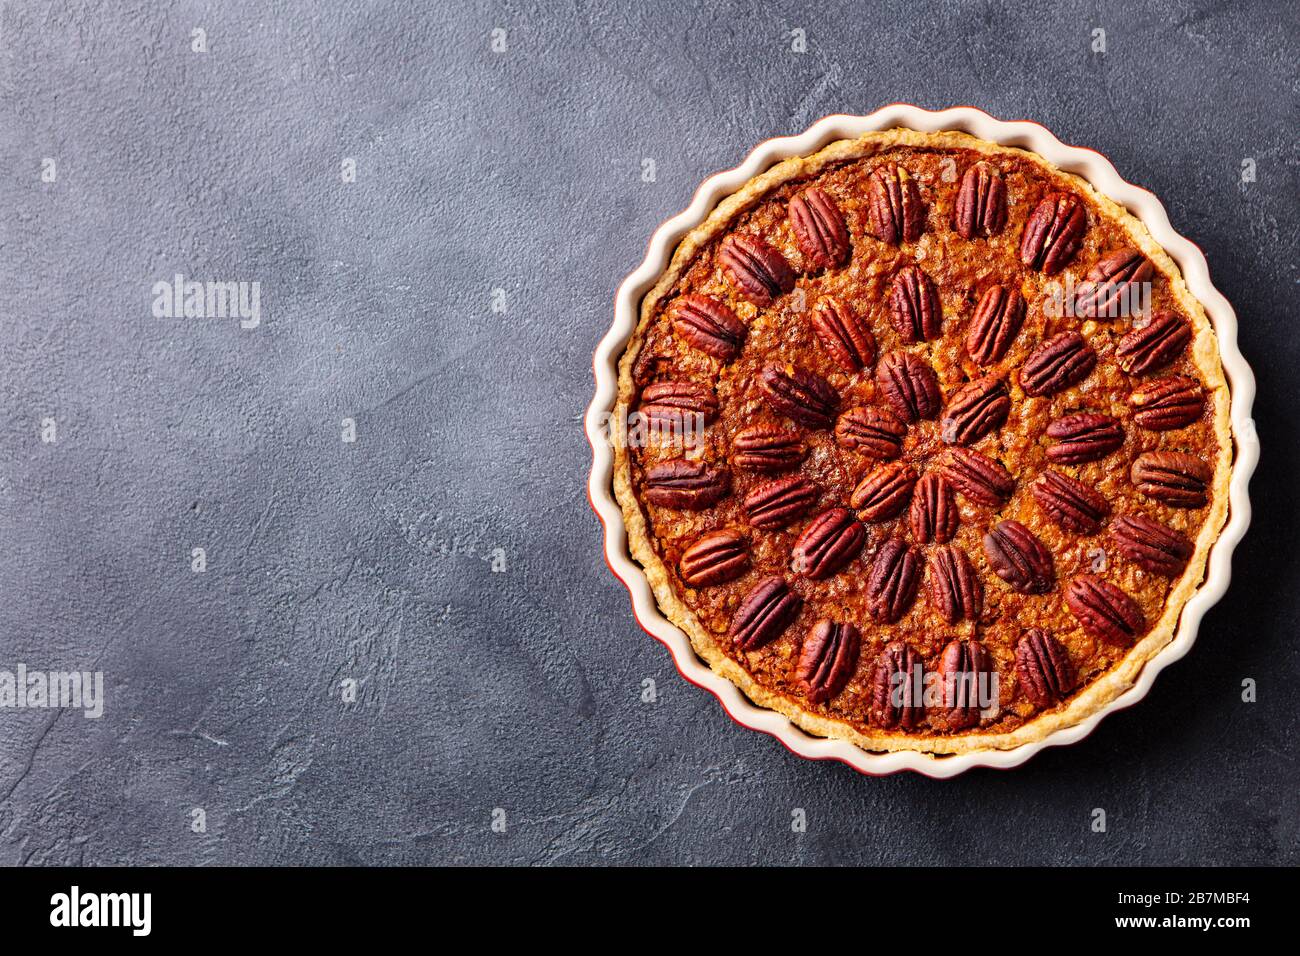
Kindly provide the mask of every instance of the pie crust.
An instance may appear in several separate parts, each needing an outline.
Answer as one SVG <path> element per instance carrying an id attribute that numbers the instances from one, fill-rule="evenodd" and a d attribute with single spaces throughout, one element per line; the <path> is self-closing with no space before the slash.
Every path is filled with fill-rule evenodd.
<path id="1" fill-rule="evenodd" d="M 725 235 L 743 230 L 746 217 L 773 224 L 761 211 L 839 170 L 868 169 L 889 161 L 923 166 L 917 180 L 928 210 L 925 233 L 952 232 L 951 209 L 963 170 L 978 159 L 1011 173 L 1006 192 L 1012 210 L 1004 233 L 1018 244 L 1025 219 L 1045 190 L 1076 196 L 1086 207 L 1090 229 L 1105 229 L 1108 252 L 1121 243 L 1139 251 L 1154 268 L 1167 305 L 1191 322 L 1192 339 L 1180 362 L 1204 387 L 1204 412 L 1197 425 L 1195 446 L 1211 470 L 1206 506 L 1195 510 L 1194 548 L 1181 574 L 1170 580 L 1162 604 L 1144 608 L 1146 628 L 1130 647 L 1077 655 L 1078 648 L 1107 644 L 1094 637 L 1060 634 L 1081 674 L 1080 683 L 1056 706 L 1027 708 L 1010 652 L 1025 627 L 1034 626 L 1033 600 L 1042 600 L 1045 618 L 1061 630 L 1065 580 L 1082 571 L 1075 546 L 1064 564 L 1058 555 L 1053 593 L 1014 606 L 1030 610 L 1010 621 L 996 598 L 980 620 L 949 628 L 937 627 L 925 594 L 919 594 L 898 626 L 904 635 L 936 637 L 919 649 L 929 669 L 949 639 L 974 639 L 991 644 L 1004 693 L 998 713 L 966 729 L 883 727 L 866 716 L 873 663 L 883 644 L 882 629 L 865 616 L 849 622 L 861 629 L 861 653 L 847 684 L 829 700 L 813 704 L 791 678 L 801 645 L 819 618 L 837 616 L 819 603 L 821 583 L 785 573 L 806 598 L 799 618 L 769 645 L 749 653 L 736 651 L 719 616 L 723 608 L 731 612 L 759 575 L 756 567 L 735 582 L 699 589 L 685 587 L 675 564 L 680 541 L 665 549 L 677 521 L 701 531 L 701 511 L 687 516 L 645 502 L 642 451 L 613 429 L 615 494 L 624 514 L 631 554 L 644 568 L 662 612 L 688 635 L 697 654 L 758 705 L 781 713 L 810 734 L 849 741 L 868 751 L 910 750 L 942 755 L 1014 748 L 1085 720 L 1132 686 L 1143 666 L 1173 638 L 1182 608 L 1202 581 L 1208 555 L 1226 520 L 1233 449 L 1228 394 L 1213 330 L 1200 303 L 1189 292 L 1176 265 L 1137 219 L 1086 182 L 1026 150 L 994 144 L 963 133 L 893 129 L 832 143 L 813 155 L 784 160 L 730 196 L 680 242 L 667 269 L 641 303 L 640 320 L 620 361 L 615 421 L 624 422 L 636 413 L 646 381 L 638 381 L 638 362 L 647 348 L 665 347 L 670 376 L 700 380 L 700 375 L 675 375 L 666 305 L 703 281 L 724 282 L 723 270 L 711 265 L 712 280 L 703 280 L 700 265 Z M 1092 329 L 1109 342 L 1129 318 L 1053 322 L 1041 313 L 1043 304 L 1027 293 L 1029 315 L 1018 337 L 1028 340 L 1045 329 Z M 926 240 L 897 242 L 892 250 L 862 230 L 865 217 L 849 216 L 853 263 L 888 255 L 915 259 Z M 935 345 L 922 341 L 902 350 L 922 352 L 961 342 L 971 318 L 941 281 L 947 267 L 939 261 L 945 326 Z M 878 282 L 858 289 L 882 354 L 894 348 Z M 864 580 L 877 538 L 836 575 L 849 593 Z M 1113 514 L 1137 512 L 1159 519 L 1171 513 L 1134 492 L 1120 494 Z M 994 577 L 965 530 L 964 546 L 977 566 L 985 593 L 1005 596 L 1006 584 Z M 819 270 L 801 268 L 798 251 L 787 254 L 809 306 L 819 299 Z M 961 525 L 984 530 L 1004 515 L 996 508 L 981 510 L 963 501 Z M 1020 462 L 1041 462 L 1041 434 L 1019 434 L 1015 417 L 1003 427 L 1022 440 Z M 1109 544 L 1105 528 L 1094 537 L 1108 554 L 1097 576 L 1108 580 L 1124 561 Z M 1037 474 L 1017 474 L 1016 515 L 1030 514 L 1028 487 Z M 1081 254 L 1057 276 L 1082 280 L 1098 257 Z M 924 157 L 953 158 L 956 177 L 925 175 L 934 168 Z M 1126 472 L 1133 452 L 1128 446 L 1111 463 L 1091 464 L 1091 475 L 1108 466 Z M 847 503 L 850 486 L 823 488 L 825 505 Z M 955 388 L 956 365 L 943 369 L 945 403 Z M 705 607 L 698 594 L 720 588 L 727 600 Z M 1026 421 L 1060 417 L 1053 399 L 1048 406 Z M 751 327 L 766 310 L 738 309 Z M 939 459 L 928 451 L 914 462 L 921 470 Z M 791 321 L 789 310 L 775 309 L 771 321 Z M 1033 186 L 1033 197 L 1018 195 L 1018 183 Z M 738 500 L 731 503 L 727 524 L 735 525 Z M 1103 342 L 1099 363 L 1115 362 Z M 1132 385 L 1167 373 L 1132 376 Z M 1031 531 L 1051 527 L 1042 520 L 1030 520 Z M 812 514 L 781 535 L 794 536 Z M 1031 400 L 1013 387 L 1013 403 Z M 1122 580 L 1145 574 L 1128 567 Z M 964 275 L 978 274 L 979 266 L 966 264 Z M 772 354 L 775 362 L 789 362 L 791 355 Z M 742 392 L 748 410 L 755 392 Z M 749 414 L 725 408 L 722 417 Z M 1070 399 L 1087 405 L 1086 391 Z M 852 375 L 842 391 L 857 389 Z M 1141 431 L 1125 419 L 1126 432 Z M 871 379 L 870 366 L 856 378 Z M 727 363 L 715 361 L 718 376 Z"/>

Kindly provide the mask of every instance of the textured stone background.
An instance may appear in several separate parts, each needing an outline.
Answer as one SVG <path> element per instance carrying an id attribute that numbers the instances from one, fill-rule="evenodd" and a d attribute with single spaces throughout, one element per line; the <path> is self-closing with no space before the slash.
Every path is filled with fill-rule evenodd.
<path id="1" fill-rule="evenodd" d="M 616 13 L 594 4 L 218 3 L 49 2 L 0 5 L 0 191 L 0 668 L 102 669 L 107 713 L 0 710 L 0 863 L 1222 863 L 1297 862 L 1297 514 L 1289 475 L 1296 469 L 1297 302 L 1300 13 L 1293 3 L 1116 3 L 821 4 L 664 2 Z M 827 112 L 866 112 L 898 99 L 933 108 L 970 102 L 1002 117 L 1039 119 L 1066 141 L 1103 150 L 1125 176 L 1162 196 L 1176 227 L 1199 244 L 1240 316 L 1242 348 L 1259 375 L 1263 463 L 1252 490 L 1258 518 L 1236 559 L 1237 584 L 1205 621 L 1195 653 L 1165 673 L 1141 707 L 1110 717 L 1084 745 L 1044 753 L 1016 773 L 975 772 L 950 782 L 863 778 L 843 766 L 803 762 L 768 737 L 734 726 L 713 698 L 678 677 L 666 652 L 635 625 L 626 593 L 606 568 L 583 486 L 590 460 L 579 422 L 591 389 L 590 352 L 610 321 L 611 296 L 659 222 L 684 207 L 700 181 L 772 135 L 796 132 Z M 260 281 L 263 323 L 153 318 L 151 285 L 179 271 L 192 278 Z M 1242 678 L 1259 680 L 1259 703 L 1240 702 Z M 1089 831 L 1092 808 L 1107 809 L 1109 833 Z M 360 681 L 357 704 L 341 703 L 340 681 Z M 794 27 L 808 31 L 808 53 L 789 52 Z M 208 571 L 190 572 L 191 548 L 207 549 Z M 659 703 L 639 702 L 644 678 L 658 682 Z M 37 437 L 45 417 L 58 420 L 57 444 Z M 1106 29 L 1107 54 L 1089 52 L 1094 27 Z M 808 833 L 791 833 L 792 809 L 807 810 Z M 341 442 L 342 418 L 356 418 L 357 443 Z M 206 29 L 208 52 L 191 52 L 193 28 Z M 507 312 L 490 310 L 491 289 L 506 289 Z M 194 807 L 206 809 L 207 833 L 190 831 Z M 505 834 L 488 827 L 494 807 L 507 810 Z M 507 52 L 492 53 L 489 33 L 506 29 Z M 1240 183 L 1244 158 L 1257 161 L 1257 182 Z M 343 158 L 356 159 L 356 183 L 340 181 Z M 657 182 L 640 181 L 644 157 L 656 160 Z M 44 158 L 56 160 L 57 181 L 40 181 Z"/>

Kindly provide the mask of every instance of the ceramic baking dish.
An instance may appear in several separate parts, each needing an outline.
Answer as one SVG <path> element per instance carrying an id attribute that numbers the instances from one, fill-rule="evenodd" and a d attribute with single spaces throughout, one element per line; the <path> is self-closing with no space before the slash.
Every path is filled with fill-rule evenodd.
<path id="1" fill-rule="evenodd" d="M 1067 146 L 1041 125 L 1025 121 L 1005 122 L 968 106 L 934 112 L 896 103 L 866 116 L 833 115 L 822 119 L 800 135 L 771 139 L 757 146 L 737 168 L 712 175 L 700 186 L 688 208 L 655 230 L 643 262 L 621 285 L 616 296 L 613 324 L 596 349 L 593 362 L 596 390 L 584 422 L 593 453 L 588 497 L 604 528 L 604 549 L 609 566 L 627 587 L 640 625 L 669 649 L 679 670 L 689 681 L 712 692 L 737 723 L 772 735 L 797 754 L 812 759 L 836 759 L 873 776 L 910 769 L 932 777 L 950 777 L 976 766 L 1015 768 L 1044 747 L 1075 743 L 1088 735 L 1107 714 L 1142 700 L 1163 668 L 1181 658 L 1194 644 L 1202 617 L 1228 587 L 1232 554 L 1251 520 L 1247 486 L 1258 459 L 1259 443 L 1250 415 L 1255 389 L 1254 375 L 1237 348 L 1237 321 L 1232 308 L 1211 282 L 1203 253 L 1173 229 L 1163 206 L 1154 195 L 1123 180 L 1106 157 L 1090 149 Z M 734 684 L 713 672 L 694 652 L 687 636 L 660 613 L 644 570 L 629 556 L 624 520 L 612 491 L 613 452 L 605 431 L 616 400 L 618 360 L 637 324 L 640 302 L 666 267 L 681 238 L 704 220 L 720 201 L 781 160 L 812 154 L 832 142 L 894 127 L 922 131 L 959 130 L 992 142 L 1033 151 L 1065 171 L 1078 175 L 1140 219 L 1179 267 L 1191 292 L 1203 305 L 1217 335 L 1223 367 L 1230 387 L 1234 461 L 1229 491 L 1230 516 L 1210 554 L 1204 581 L 1184 607 L 1174 639 L 1147 663 L 1130 689 L 1082 722 L 1015 749 L 940 756 L 908 751 L 873 754 L 843 740 L 820 739 L 803 732 L 782 714 L 753 705 Z"/>

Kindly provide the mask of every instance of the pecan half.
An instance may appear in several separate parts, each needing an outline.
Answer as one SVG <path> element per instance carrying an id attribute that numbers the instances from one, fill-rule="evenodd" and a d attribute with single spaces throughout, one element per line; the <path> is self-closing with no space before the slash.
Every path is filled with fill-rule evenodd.
<path id="1" fill-rule="evenodd" d="M 752 651 L 762 647 L 779 637 L 797 618 L 802 607 L 802 599 L 792 591 L 786 581 L 781 576 L 770 576 L 761 580 L 748 592 L 733 615 L 728 634 L 729 639 L 745 651 Z"/>
<path id="2" fill-rule="evenodd" d="M 861 520 L 868 522 L 879 522 L 895 517 L 906 507 L 917 481 L 917 474 L 907 463 L 895 461 L 880 466 L 865 476 L 853 490 L 850 501 L 851 506 L 856 509 Z"/>
<path id="3" fill-rule="evenodd" d="M 761 307 L 771 305 L 777 298 L 793 289 L 796 282 L 796 274 L 782 254 L 760 237 L 736 233 L 729 235 L 719 244 L 718 259 L 732 284 L 753 303 Z"/>
<path id="4" fill-rule="evenodd" d="M 1109 512 L 1109 506 L 1105 498 L 1087 484 L 1054 471 L 1044 471 L 1031 487 L 1034 499 L 1052 521 L 1065 530 L 1090 536 L 1100 530 L 1102 520 Z"/>
<path id="5" fill-rule="evenodd" d="M 1037 628 L 1031 628 L 1022 637 L 1015 650 L 1015 665 L 1019 684 L 1028 699 L 1038 708 L 1048 708 L 1063 702 L 1073 689 L 1075 682 L 1074 670 L 1066 650 L 1057 639 L 1045 631 Z"/>
<path id="6" fill-rule="evenodd" d="M 1154 266 L 1135 248 L 1122 248 L 1101 259 L 1089 272 L 1086 281 L 1078 287 L 1074 308 L 1075 316 L 1083 318 L 1106 318 L 1127 316 L 1145 307 L 1146 298 L 1143 294 L 1142 284 L 1149 282 L 1155 273 Z"/>
<path id="7" fill-rule="evenodd" d="M 1143 327 L 1134 329 L 1122 337 L 1116 348 L 1116 358 L 1121 368 L 1130 374 L 1139 375 L 1154 371 L 1170 364 L 1182 354 L 1192 340 L 1192 328 L 1187 320 L 1175 312 L 1161 310 L 1154 313 L 1149 323 Z"/>
<path id="8" fill-rule="evenodd" d="M 655 426 L 677 432 L 685 431 L 694 425 L 705 426 L 716 420 L 719 410 L 718 400 L 709 387 L 689 381 L 665 381 L 649 385 L 642 391 L 640 413 Z"/>
<path id="9" fill-rule="evenodd" d="M 1003 425 L 1012 406 L 1005 383 L 999 375 L 989 375 L 965 384 L 951 396 L 946 412 L 946 417 L 952 420 L 951 438 L 959 444 L 970 444 Z"/>
<path id="10" fill-rule="evenodd" d="M 952 487 L 945 478 L 934 471 L 922 477 L 915 488 L 911 504 L 909 519 L 914 541 L 919 544 L 934 542 L 941 543 L 951 540 L 957 529 L 959 514 Z"/>
<path id="11" fill-rule="evenodd" d="M 1046 434 L 1056 442 L 1048 448 L 1046 454 L 1052 462 L 1060 464 L 1080 464 L 1099 460 L 1111 454 L 1123 445 L 1125 436 L 1121 424 L 1111 417 L 1096 413 L 1076 413 L 1056 419 L 1047 426 Z"/>
<path id="12" fill-rule="evenodd" d="M 835 298 L 825 297 L 818 302 L 812 314 L 812 325 L 822 345 L 843 370 L 851 374 L 870 365 L 875 356 L 876 344 L 873 334 L 864 322 L 847 306 Z"/>
<path id="13" fill-rule="evenodd" d="M 797 194 L 789 203 L 788 216 L 797 243 L 810 271 L 842 266 L 848 259 L 850 250 L 848 230 L 843 216 L 833 199 L 821 188 L 812 186 Z"/>
<path id="14" fill-rule="evenodd" d="M 934 339 L 941 334 L 943 316 L 937 288 L 932 279 L 917 265 L 908 265 L 899 270 L 891 280 L 889 298 L 891 324 L 905 342 L 912 343 Z"/>
<path id="15" fill-rule="evenodd" d="M 1026 393 L 1033 396 L 1043 396 L 1053 394 L 1080 382 L 1091 373 L 1097 362 L 1096 352 L 1088 345 L 1081 334 L 1076 331 L 1067 331 L 1059 334 L 1042 344 L 1030 354 L 1020 372 L 1020 381 Z"/>
<path id="16" fill-rule="evenodd" d="M 794 367 L 787 368 L 777 365 L 768 365 L 761 371 L 760 382 L 766 393 L 768 403 L 774 410 L 799 423 L 812 428 L 831 428 L 839 406 L 839 396 L 833 387 L 822 378 L 814 373 Z"/>
<path id="17" fill-rule="evenodd" d="M 966 350 L 972 361 L 981 366 L 991 365 L 1001 360 L 1006 354 L 1021 328 L 1026 314 L 1026 303 L 1018 289 L 1000 285 L 993 285 L 988 288 L 981 298 L 970 324 L 965 341 Z"/>
<path id="18" fill-rule="evenodd" d="M 823 619 L 817 623 L 804 640 L 795 672 L 796 681 L 811 703 L 821 703 L 831 699 L 842 691 L 854 673 L 860 653 L 861 637 L 859 629 L 851 624 Z"/>
<path id="19" fill-rule="evenodd" d="M 1166 431 L 1187 427 L 1199 419 L 1204 409 L 1205 399 L 1200 383 L 1194 379 L 1182 376 L 1171 376 L 1144 383 L 1131 393 L 1128 404 L 1134 409 L 1133 419 L 1140 427 L 1152 431 Z"/>
<path id="20" fill-rule="evenodd" d="M 874 406 L 855 406 L 841 415 L 835 426 L 836 441 L 842 446 L 864 455 L 881 460 L 892 460 L 901 454 L 903 441 L 907 432 L 907 425 L 887 408 Z"/>
<path id="21" fill-rule="evenodd" d="M 728 529 L 708 533 L 699 538 L 683 552 L 679 564 L 679 570 L 683 582 L 692 587 L 710 586 L 727 582 L 743 574 L 749 565 L 748 539 L 742 533 Z"/>
<path id="22" fill-rule="evenodd" d="M 924 720 L 924 664 L 920 654 L 908 644 L 897 640 L 886 646 L 877 658 L 873 672 L 871 695 L 871 715 L 874 722 L 884 729 L 901 728 L 908 731 L 915 728 Z"/>
<path id="23" fill-rule="evenodd" d="M 1187 536 L 1165 525 L 1140 515 L 1121 515 L 1111 525 L 1110 534 L 1119 551 L 1148 572 L 1176 578 L 1181 573 L 1194 552 L 1194 544 Z"/>
<path id="24" fill-rule="evenodd" d="M 941 655 L 939 669 L 943 694 L 943 707 L 942 721 L 948 730 L 958 730 L 973 726 L 980 718 L 982 689 L 989 688 L 990 676 L 994 671 L 992 659 L 986 648 L 977 640 L 959 640 L 948 642 Z"/>
<path id="25" fill-rule="evenodd" d="M 961 494 L 975 503 L 991 507 L 995 507 L 1008 501 L 1015 489 L 1015 480 L 1002 464 L 974 450 L 963 448 L 952 448 L 948 452 L 940 470 Z"/>
<path id="26" fill-rule="evenodd" d="M 690 345 L 723 362 L 731 361 L 740 353 L 747 331 L 746 326 L 727 305 L 713 298 L 696 294 L 689 294 L 676 299 L 669 310 L 669 316 L 675 333 Z"/>
<path id="27" fill-rule="evenodd" d="M 768 473 L 780 471 L 797 465 L 804 457 L 807 450 L 798 433 L 767 426 L 753 426 L 737 433 L 733 441 L 733 462 L 737 468 Z"/>
<path id="28" fill-rule="evenodd" d="M 890 538 L 883 543 L 874 556 L 867 579 L 865 591 L 869 614 L 879 623 L 893 623 L 900 619 L 914 601 L 920 580 L 920 562 L 917 552 L 900 539 Z"/>
<path id="29" fill-rule="evenodd" d="M 877 367 L 875 375 L 877 386 L 893 408 L 905 422 L 910 423 L 934 417 L 941 406 L 941 396 L 938 380 L 932 368 L 924 359 L 907 352 L 895 351 L 883 357 Z"/>
<path id="30" fill-rule="evenodd" d="M 655 381 L 674 371 L 674 362 L 672 358 L 666 355 L 656 354 L 651 348 L 641 348 L 633 365 L 633 381 L 639 386 Z"/>
<path id="31" fill-rule="evenodd" d="M 1126 643 L 1145 630 L 1146 624 L 1142 610 L 1135 600 L 1120 588 L 1091 574 L 1083 574 L 1072 579 L 1066 590 L 1066 604 L 1084 629 L 1096 637 L 1114 643 Z"/>
<path id="32" fill-rule="evenodd" d="M 1005 183 L 997 169 L 987 162 L 980 161 L 967 168 L 962 178 L 956 203 L 955 228 L 964 239 L 993 236 L 1001 232 L 1007 221 L 1007 204 Z"/>
<path id="33" fill-rule="evenodd" d="M 727 494 L 730 485 L 728 473 L 722 469 L 710 467 L 702 462 L 683 459 L 672 459 L 653 466 L 646 471 L 644 488 L 646 500 L 657 506 L 679 510 L 699 510 L 713 505 Z"/>
<path id="34" fill-rule="evenodd" d="M 1078 250 L 1087 227 L 1087 215 L 1083 205 L 1076 197 L 1066 193 L 1054 192 L 1044 197 L 1026 222 L 1020 248 L 1021 261 L 1027 267 L 1039 270 L 1049 275 L 1059 272 L 1073 257 Z"/>
<path id="35" fill-rule="evenodd" d="M 819 495 L 817 487 L 805 478 L 796 475 L 773 480 L 758 486 L 744 498 L 743 507 L 750 525 L 758 529 L 768 531 L 778 530 L 787 526 L 810 511 L 815 504 Z"/>
<path id="36" fill-rule="evenodd" d="M 875 237 L 883 242 L 896 245 L 904 241 L 912 242 L 919 238 L 924 228 L 924 210 L 917 185 L 905 168 L 888 161 L 875 168 L 868 178 L 868 201 L 869 205 L 868 228 Z"/>
<path id="37" fill-rule="evenodd" d="M 963 550 L 952 545 L 942 545 L 933 549 L 930 554 L 927 587 L 931 606 L 951 625 L 963 619 L 977 621 L 982 611 L 983 589 L 968 556 Z"/>
<path id="38" fill-rule="evenodd" d="M 1131 480 L 1140 492 L 1153 499 L 1177 508 L 1200 508 L 1208 501 L 1208 484 L 1212 476 L 1212 469 L 1196 455 L 1169 451 L 1156 451 L 1142 454 L 1134 462 L 1130 471 Z"/>
<path id="39" fill-rule="evenodd" d="M 832 576 L 840 571 L 858 554 L 866 540 L 866 530 L 850 509 L 842 507 L 834 507 L 823 512 L 812 520 L 798 537 L 792 550 L 792 569 L 810 579 L 819 580 Z"/>
<path id="40" fill-rule="evenodd" d="M 1053 589 L 1055 578 L 1054 563 L 1050 552 L 1030 530 L 1018 521 L 1008 519 L 998 523 L 984 536 L 983 546 L 990 565 L 996 574 L 1018 592 L 1026 594 L 1045 594 Z"/>

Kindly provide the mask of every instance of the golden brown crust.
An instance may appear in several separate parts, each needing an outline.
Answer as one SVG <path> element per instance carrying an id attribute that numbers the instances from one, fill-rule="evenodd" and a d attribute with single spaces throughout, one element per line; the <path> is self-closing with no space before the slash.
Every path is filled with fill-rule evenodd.
<path id="1" fill-rule="evenodd" d="M 625 518 L 631 555 L 644 567 L 662 612 L 687 633 L 696 652 L 718 673 L 738 686 L 757 705 L 778 711 L 808 733 L 846 740 L 871 751 L 908 750 L 945 754 L 1010 748 L 1041 740 L 1052 732 L 1084 721 L 1132 686 L 1144 665 L 1173 639 L 1182 608 L 1202 582 L 1208 555 L 1226 520 L 1233 445 L 1229 423 L 1229 393 L 1221 368 L 1215 336 L 1201 304 L 1191 295 L 1176 265 L 1137 219 L 1079 177 L 1061 171 L 1033 153 L 994 144 L 957 132 L 926 133 L 891 129 L 833 143 L 813 155 L 784 161 L 754 179 L 724 201 L 679 244 L 666 271 L 641 304 L 641 318 L 620 361 L 615 421 L 626 421 L 637 394 L 633 371 L 659 303 L 677 284 L 698 254 L 730 228 L 737 218 L 787 182 L 806 179 L 843 162 L 860 159 L 899 146 L 972 151 L 994 157 L 1006 153 L 1033 164 L 1041 177 L 1085 198 L 1096 211 L 1118 226 L 1165 278 L 1180 310 L 1191 320 L 1194 332 L 1191 357 L 1206 386 L 1213 432 L 1218 440 L 1210 502 L 1195 542 L 1195 552 L 1169 592 L 1162 615 L 1118 663 L 1060 707 L 1042 713 L 1006 733 L 971 732 L 958 736 L 924 736 L 857 726 L 808 709 L 801 701 L 765 686 L 726 653 L 718 638 L 675 591 L 671 574 L 654 547 L 643 508 L 634 490 L 631 460 L 623 435 L 614 429 L 615 466 L 614 489 Z"/>

